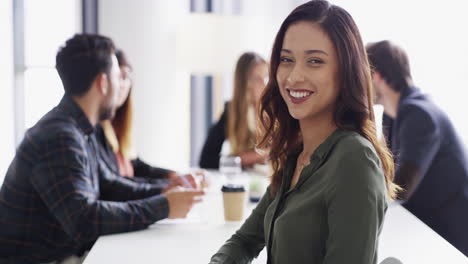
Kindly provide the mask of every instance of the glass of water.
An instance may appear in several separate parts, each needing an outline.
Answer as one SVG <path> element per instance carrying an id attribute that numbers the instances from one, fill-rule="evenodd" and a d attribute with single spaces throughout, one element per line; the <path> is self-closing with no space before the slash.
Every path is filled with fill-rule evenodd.
<path id="1" fill-rule="evenodd" d="M 227 181 L 233 183 L 235 182 L 239 175 L 241 175 L 242 171 L 241 158 L 238 156 L 221 156 L 219 164 L 220 173 L 224 176 L 225 176 Z"/>

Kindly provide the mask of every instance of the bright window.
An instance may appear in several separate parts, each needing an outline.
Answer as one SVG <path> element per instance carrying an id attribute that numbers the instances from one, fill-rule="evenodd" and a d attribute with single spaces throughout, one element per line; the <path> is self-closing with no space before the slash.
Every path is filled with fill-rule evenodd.
<path id="1" fill-rule="evenodd" d="M 24 75 L 25 83 L 25 99 L 24 103 L 25 121 L 26 128 L 33 126 L 41 117 L 55 106 L 57 105 L 64 93 L 63 86 L 56 70 L 53 68 L 46 67 L 42 68 L 31 67 L 26 70 Z"/>
<path id="2" fill-rule="evenodd" d="M 81 0 L 43 0 L 39 1 L 35 0 L 24 0 L 24 60 L 25 65 L 24 78 L 24 125 L 26 129 L 32 126 L 46 113 L 58 103 L 63 94 L 63 87 L 55 68 L 55 57 L 59 48 L 68 39 L 76 33 L 81 32 Z"/>
<path id="3" fill-rule="evenodd" d="M 1 126 L 0 133 L 0 145 L 1 149 L 0 158 L 0 185 L 2 184 L 7 168 L 13 157 L 15 149 L 14 140 L 14 129 L 13 100 L 14 96 L 13 91 L 13 30 L 12 1 L 0 1 L 0 56 L 1 60 L 0 65 L 0 122 Z"/>

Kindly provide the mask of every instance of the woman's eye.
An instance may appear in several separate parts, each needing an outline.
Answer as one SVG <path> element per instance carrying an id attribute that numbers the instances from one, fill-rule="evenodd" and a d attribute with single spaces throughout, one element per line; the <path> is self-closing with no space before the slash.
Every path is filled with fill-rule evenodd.
<path id="1" fill-rule="evenodd" d="M 283 63 L 289 63 L 293 61 L 292 59 L 285 57 L 280 57 L 280 62 Z"/>
<path id="2" fill-rule="evenodd" d="M 322 60 L 318 59 L 312 59 L 308 60 L 308 63 L 313 64 L 321 64 L 324 62 Z"/>

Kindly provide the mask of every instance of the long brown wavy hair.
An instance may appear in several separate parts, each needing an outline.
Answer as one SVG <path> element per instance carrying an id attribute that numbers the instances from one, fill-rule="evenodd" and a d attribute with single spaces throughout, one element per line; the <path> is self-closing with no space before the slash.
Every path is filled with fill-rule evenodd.
<path id="1" fill-rule="evenodd" d="M 252 93 L 248 89 L 248 83 L 249 75 L 255 66 L 261 64 L 266 64 L 266 61 L 258 54 L 254 52 L 244 52 L 239 58 L 236 65 L 234 76 L 233 98 L 232 99 L 228 106 L 228 124 L 226 128 L 226 134 L 231 146 L 231 155 L 238 155 L 244 152 L 253 150 L 255 147 L 255 127 L 249 127 L 249 110 L 253 110 L 252 115 L 254 117 L 257 109 L 253 109 L 252 100 Z"/>
<path id="2" fill-rule="evenodd" d="M 132 159 L 136 157 L 133 139 L 133 108 L 132 89 L 131 87 L 128 96 L 122 106 L 117 109 L 114 117 L 111 121 L 107 120 L 102 122 L 102 126 L 104 130 L 105 136 L 114 152 L 119 152 L 127 159 Z M 119 67 L 128 66 L 126 67 L 132 68 L 125 54 L 122 50 L 116 50 L 115 53 L 118 61 Z"/>
<path id="3" fill-rule="evenodd" d="M 394 164 L 392 156 L 386 145 L 381 143 L 377 138 L 376 128 L 373 109 L 373 91 L 370 68 L 364 46 L 358 29 L 351 15 L 342 8 L 331 4 L 324 0 L 312 0 L 295 8 L 282 24 L 276 36 L 272 51 L 270 65 L 270 77 L 261 99 L 259 113 L 262 135 L 257 148 L 268 150 L 273 172 L 271 186 L 271 194 L 275 195 L 280 186 L 287 157 L 295 151 L 302 143 L 300 132 L 299 121 L 295 119 L 289 114 L 287 106 L 280 93 L 276 76 L 280 58 L 280 53 L 286 31 L 293 24 L 304 21 L 319 24 L 334 44 L 337 53 L 339 68 L 339 92 L 335 106 L 333 117 L 337 128 L 346 128 L 353 127 L 355 131 L 364 137 L 372 143 L 381 161 L 385 177 L 388 197 L 394 199 L 399 187 L 393 183 L 394 175 Z"/>

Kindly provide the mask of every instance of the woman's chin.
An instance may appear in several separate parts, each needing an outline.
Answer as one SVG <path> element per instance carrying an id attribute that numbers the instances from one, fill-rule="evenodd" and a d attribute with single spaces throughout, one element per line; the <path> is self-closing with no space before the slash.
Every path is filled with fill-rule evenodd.
<path id="1" fill-rule="evenodd" d="M 307 116 L 304 113 L 296 111 L 289 111 L 290 114 L 292 118 L 297 119 L 295 120 L 300 120 L 305 118 Z"/>

